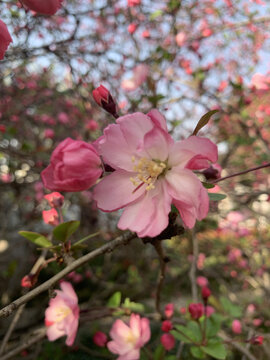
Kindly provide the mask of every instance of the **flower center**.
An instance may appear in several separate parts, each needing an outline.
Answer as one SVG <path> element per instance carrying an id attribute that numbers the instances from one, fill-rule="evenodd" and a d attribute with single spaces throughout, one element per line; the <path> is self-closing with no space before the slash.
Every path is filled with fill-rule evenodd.
<path id="1" fill-rule="evenodd" d="M 132 332 L 133 331 L 129 331 L 129 332 L 126 337 L 126 339 L 125 337 L 126 342 L 133 344 L 134 346 L 135 344 L 137 340 L 137 339 Z"/>
<path id="2" fill-rule="evenodd" d="M 56 319 L 55 317 L 55 322 L 59 322 L 63 321 L 63 319 L 67 317 L 71 312 L 71 309 L 67 307 L 60 307 L 56 309 L 56 315 L 55 313 Z"/>
<path id="3" fill-rule="evenodd" d="M 151 160 L 143 157 L 143 158 L 138 159 L 137 163 L 134 165 L 133 170 L 137 173 L 136 178 L 132 177 L 130 179 L 136 188 L 134 192 L 139 189 L 142 185 L 147 184 L 146 189 L 148 191 L 155 188 L 154 184 L 158 177 L 165 171 L 167 166 L 166 163 L 159 160 Z M 132 158 L 132 162 L 136 163 L 136 160 L 134 156 Z"/>

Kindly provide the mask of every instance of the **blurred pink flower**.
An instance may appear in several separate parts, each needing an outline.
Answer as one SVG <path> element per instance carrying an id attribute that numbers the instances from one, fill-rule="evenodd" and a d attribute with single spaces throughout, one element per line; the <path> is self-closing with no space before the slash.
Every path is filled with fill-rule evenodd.
<path id="1" fill-rule="evenodd" d="M 54 226 L 57 226 L 59 223 L 59 216 L 55 208 L 51 208 L 53 209 L 47 210 L 42 211 L 43 221 L 47 224 Z"/>
<path id="2" fill-rule="evenodd" d="M 204 312 L 204 307 L 202 303 L 192 303 L 188 306 L 188 310 L 192 318 L 192 319 L 196 320 L 203 316 Z"/>
<path id="3" fill-rule="evenodd" d="M 94 335 L 93 337 L 93 341 L 97 346 L 101 347 L 105 347 L 107 342 L 107 335 L 104 333 L 100 331 L 97 331 Z"/>
<path id="4" fill-rule="evenodd" d="M 202 276 L 198 276 L 196 280 L 198 286 L 203 287 L 207 286 L 208 284 L 208 280 L 207 278 Z"/>
<path id="5" fill-rule="evenodd" d="M 175 344 L 175 339 L 173 335 L 168 333 L 162 335 L 160 341 L 161 339 L 161 343 L 166 350 L 169 351 L 174 348 Z"/>
<path id="6" fill-rule="evenodd" d="M 78 298 L 71 284 L 63 281 L 60 285 L 61 290 L 56 290 L 57 296 L 51 299 L 49 303 L 49 307 L 45 310 L 45 324 L 47 328 L 47 334 L 49 341 L 53 341 L 67 334 L 66 345 L 71 346 L 74 342 L 78 328 L 79 314 Z"/>
<path id="7" fill-rule="evenodd" d="M 2 60 L 9 45 L 12 41 L 10 34 L 6 25 L 1 19 L 0 21 L 0 60 Z"/>
<path id="8" fill-rule="evenodd" d="M 126 91 L 133 91 L 135 90 L 143 84 L 146 80 L 149 73 L 149 66 L 148 66 L 144 64 L 140 64 L 133 69 L 133 73 L 132 77 L 128 79 L 124 79 L 121 83 L 121 87 Z"/>
<path id="9" fill-rule="evenodd" d="M 46 199 L 51 207 L 56 207 L 54 208 L 61 207 L 63 204 L 64 200 L 64 196 L 58 192 L 52 192 L 52 193 L 44 195 L 44 199 Z"/>
<path id="10" fill-rule="evenodd" d="M 147 114 L 136 113 L 118 118 L 116 124 L 110 125 L 104 130 L 104 135 L 99 138 L 96 143 L 99 153 L 103 158 L 105 163 L 111 166 L 115 171 L 101 180 L 94 189 L 94 198 L 99 209 L 109 212 L 125 207 L 117 227 L 123 230 L 129 229 L 137 233 L 141 237 L 149 236 L 154 237 L 161 233 L 168 225 L 168 216 L 172 204 L 178 209 L 184 224 L 188 228 L 192 228 L 197 219 L 201 220 L 208 214 L 209 200 L 207 192 L 197 177 L 191 171 L 208 167 L 208 160 L 216 162 L 217 158 L 217 147 L 210 140 L 192 135 L 186 140 L 174 142 L 168 131 L 165 118 L 157 110 L 153 110 Z"/>
<path id="11" fill-rule="evenodd" d="M 146 318 L 139 318 L 141 316 L 133 313 L 130 317 L 129 326 L 121 320 L 116 320 L 110 332 L 110 335 L 113 341 L 109 341 L 107 345 L 108 348 L 112 353 L 120 355 L 116 360 L 136 360 L 140 359 L 140 348 L 144 346 L 148 342 L 150 338 L 150 331 L 149 320 Z"/>
<path id="12" fill-rule="evenodd" d="M 236 319 L 237 320 L 233 320 L 232 325 L 232 331 L 236 334 L 241 334 L 242 332 L 242 325 L 240 321 Z"/>
<path id="13" fill-rule="evenodd" d="M 24 5 L 25 5 L 31 10 L 41 14 L 47 15 L 51 15 L 55 14 L 60 7 L 63 0 L 45 0 L 47 1 L 41 0 L 21 0 Z"/>
<path id="14" fill-rule="evenodd" d="M 162 322 L 162 328 L 161 326 L 162 331 L 167 332 L 168 332 L 173 329 L 173 326 L 171 321 L 170 320 L 166 320 Z"/>
<path id="15" fill-rule="evenodd" d="M 187 38 L 187 36 L 185 32 L 182 31 L 178 33 L 175 37 L 176 42 L 179 47 L 183 45 L 184 45 L 185 42 Z"/>
<path id="16" fill-rule="evenodd" d="M 165 306 L 165 310 L 164 311 L 165 315 L 168 319 L 172 317 L 174 312 L 174 304 L 172 303 L 170 303 Z"/>
<path id="17" fill-rule="evenodd" d="M 251 85 L 257 89 L 258 90 L 267 90 L 269 89 L 270 81 L 270 77 L 268 76 L 263 75 L 259 73 L 255 73 L 257 74 L 254 74 L 251 80 Z"/>
<path id="18" fill-rule="evenodd" d="M 95 184 L 97 180 L 102 174 L 101 161 L 93 145 L 82 141 L 67 138 L 56 147 L 52 154 L 50 164 L 46 169 L 42 171 L 41 176 L 44 186 L 50 190 L 74 192 L 86 190 Z"/>

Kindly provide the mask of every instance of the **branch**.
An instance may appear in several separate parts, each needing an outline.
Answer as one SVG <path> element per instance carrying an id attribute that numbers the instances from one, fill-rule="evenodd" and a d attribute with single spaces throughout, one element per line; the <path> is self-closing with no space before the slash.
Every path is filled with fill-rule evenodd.
<path id="1" fill-rule="evenodd" d="M 227 179 L 230 178 L 240 175 L 244 174 L 261 169 L 263 168 L 270 167 L 270 162 L 253 168 L 252 168 L 230 175 L 226 176 L 222 178 L 220 178 L 212 182 L 214 184 L 218 183 L 219 182 Z"/>
<path id="2" fill-rule="evenodd" d="M 194 229 L 193 229 L 191 233 L 191 237 L 192 243 L 193 253 L 191 265 L 189 273 L 190 282 L 191 282 L 192 297 L 192 301 L 196 303 L 198 302 L 198 294 L 196 280 L 196 272 L 198 256 L 198 242 Z"/>
<path id="3" fill-rule="evenodd" d="M 127 232 L 108 243 L 76 260 L 72 263 L 64 268 L 64 269 L 54 276 L 42 284 L 25 295 L 19 298 L 0 310 L 0 317 L 7 317 L 13 312 L 21 305 L 26 303 L 38 295 L 45 291 L 49 289 L 56 283 L 71 272 L 91 260 L 98 256 L 108 252 L 112 252 L 116 248 L 122 245 L 126 245 L 133 239 L 137 237 L 137 235 L 133 233 Z"/>
<path id="4" fill-rule="evenodd" d="M 14 349 L 10 351 L 3 356 L 2 355 L 1 360 L 5 360 L 12 359 L 12 358 L 23 350 L 27 348 L 41 340 L 45 337 L 46 333 L 46 329 L 47 328 L 43 327 L 31 334 L 30 335 L 28 339 L 29 340 L 24 341 L 18 346 Z M 38 334 L 35 336 L 36 332 Z"/>
<path id="5" fill-rule="evenodd" d="M 164 254 L 161 241 L 157 240 L 155 240 L 152 244 L 154 247 L 159 257 L 160 265 L 160 272 L 158 281 L 157 285 L 156 296 L 155 304 L 156 310 L 159 314 L 162 319 L 162 312 L 160 308 L 160 301 L 161 293 L 165 277 L 166 265 L 166 261 L 167 263 L 168 259 Z"/>

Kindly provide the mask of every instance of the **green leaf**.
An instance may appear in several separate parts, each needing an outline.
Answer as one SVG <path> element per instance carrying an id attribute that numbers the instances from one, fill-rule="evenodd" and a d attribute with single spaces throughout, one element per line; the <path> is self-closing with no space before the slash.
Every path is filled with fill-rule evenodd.
<path id="1" fill-rule="evenodd" d="M 52 246 L 52 243 L 46 237 L 41 234 L 35 232 L 25 231 L 19 231 L 19 234 L 32 242 L 37 245 L 41 247 L 47 248 Z"/>
<path id="2" fill-rule="evenodd" d="M 144 305 L 139 303 L 132 302 L 129 298 L 126 298 L 123 304 L 122 305 L 123 308 L 126 308 L 136 312 L 144 312 Z"/>
<path id="3" fill-rule="evenodd" d="M 191 321 L 187 323 L 187 329 L 191 331 L 193 335 L 192 334 L 192 339 L 199 343 L 202 341 L 202 333 L 200 327 L 198 323 L 194 321 Z"/>
<path id="4" fill-rule="evenodd" d="M 211 201 L 220 201 L 226 198 L 227 196 L 225 194 L 213 193 L 208 193 L 208 195 Z"/>
<path id="5" fill-rule="evenodd" d="M 209 341 L 208 345 L 200 348 L 205 352 L 205 353 L 213 357 L 213 358 L 222 360 L 226 359 L 227 352 L 225 347 L 224 344 L 223 344 L 219 342 L 212 342 L 212 343 Z"/>
<path id="6" fill-rule="evenodd" d="M 166 360 L 177 360 L 176 356 L 174 355 L 170 355 L 168 356 L 167 356 L 163 359 Z"/>
<path id="7" fill-rule="evenodd" d="M 162 16 L 163 12 L 163 11 L 159 9 L 155 11 L 150 15 L 149 19 L 150 21 L 154 20 L 159 17 Z"/>
<path id="8" fill-rule="evenodd" d="M 64 242 L 77 230 L 80 224 L 80 221 L 70 221 L 61 224 L 54 228 L 53 233 L 54 237 L 59 241 Z"/>
<path id="9" fill-rule="evenodd" d="M 175 326 L 176 330 L 172 330 L 171 333 L 176 339 L 184 342 L 185 343 L 196 343 L 201 341 L 201 333 L 199 327 L 200 326 L 196 323 L 191 321 L 185 326 L 181 325 L 177 325 Z"/>
<path id="10" fill-rule="evenodd" d="M 197 134 L 209 121 L 212 115 L 213 115 L 219 111 L 220 110 L 211 110 L 202 116 L 192 134 L 193 135 L 197 135 Z"/>
<path id="11" fill-rule="evenodd" d="M 181 333 L 175 330 L 173 330 L 169 332 L 176 338 L 176 339 L 181 341 L 185 343 L 192 343 L 194 342 L 190 339 L 189 335 L 192 335 L 190 334 L 185 333 L 187 332 L 182 333 L 181 331 Z M 186 330 L 185 326 L 184 328 L 183 326 L 184 330 Z M 182 325 L 177 325 L 177 327 L 180 326 Z"/>
<path id="12" fill-rule="evenodd" d="M 116 308 L 120 306 L 121 302 L 121 292 L 117 291 L 119 292 L 115 292 L 110 298 L 107 303 L 107 306 L 112 308 Z"/>
<path id="13" fill-rule="evenodd" d="M 224 297 L 221 297 L 220 301 L 225 311 L 226 312 L 232 316 L 234 318 L 241 318 L 242 316 L 242 311 L 241 307 L 235 304 L 234 304 L 228 299 Z"/>
<path id="14" fill-rule="evenodd" d="M 222 322 L 224 318 L 224 317 L 218 314 L 212 314 L 210 318 L 207 319 L 207 323 L 206 334 L 207 339 L 212 338 L 210 337 L 216 336 L 221 327 Z"/>
<path id="15" fill-rule="evenodd" d="M 211 183 L 206 182 L 202 182 L 202 184 L 205 188 L 210 189 L 215 187 L 215 185 Z"/>
<path id="16" fill-rule="evenodd" d="M 191 353 L 194 357 L 199 359 L 203 359 L 205 358 L 205 354 L 201 349 L 201 347 L 197 347 L 193 346 L 190 349 Z"/>
<path id="17" fill-rule="evenodd" d="M 154 360 L 161 360 L 163 358 L 165 351 L 164 347 L 160 344 L 159 344 L 156 349 L 154 355 Z"/>

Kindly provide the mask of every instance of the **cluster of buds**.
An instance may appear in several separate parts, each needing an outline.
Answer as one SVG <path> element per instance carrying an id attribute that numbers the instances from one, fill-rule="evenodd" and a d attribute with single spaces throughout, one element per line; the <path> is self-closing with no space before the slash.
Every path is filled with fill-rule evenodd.
<path id="1" fill-rule="evenodd" d="M 62 195 L 58 192 L 54 192 L 44 196 L 44 199 L 46 199 L 51 207 L 53 207 L 49 210 L 45 210 L 42 212 L 43 220 L 45 223 L 50 225 L 55 226 L 59 225 L 59 215 L 56 209 L 61 208 L 64 202 L 64 196 Z"/>

